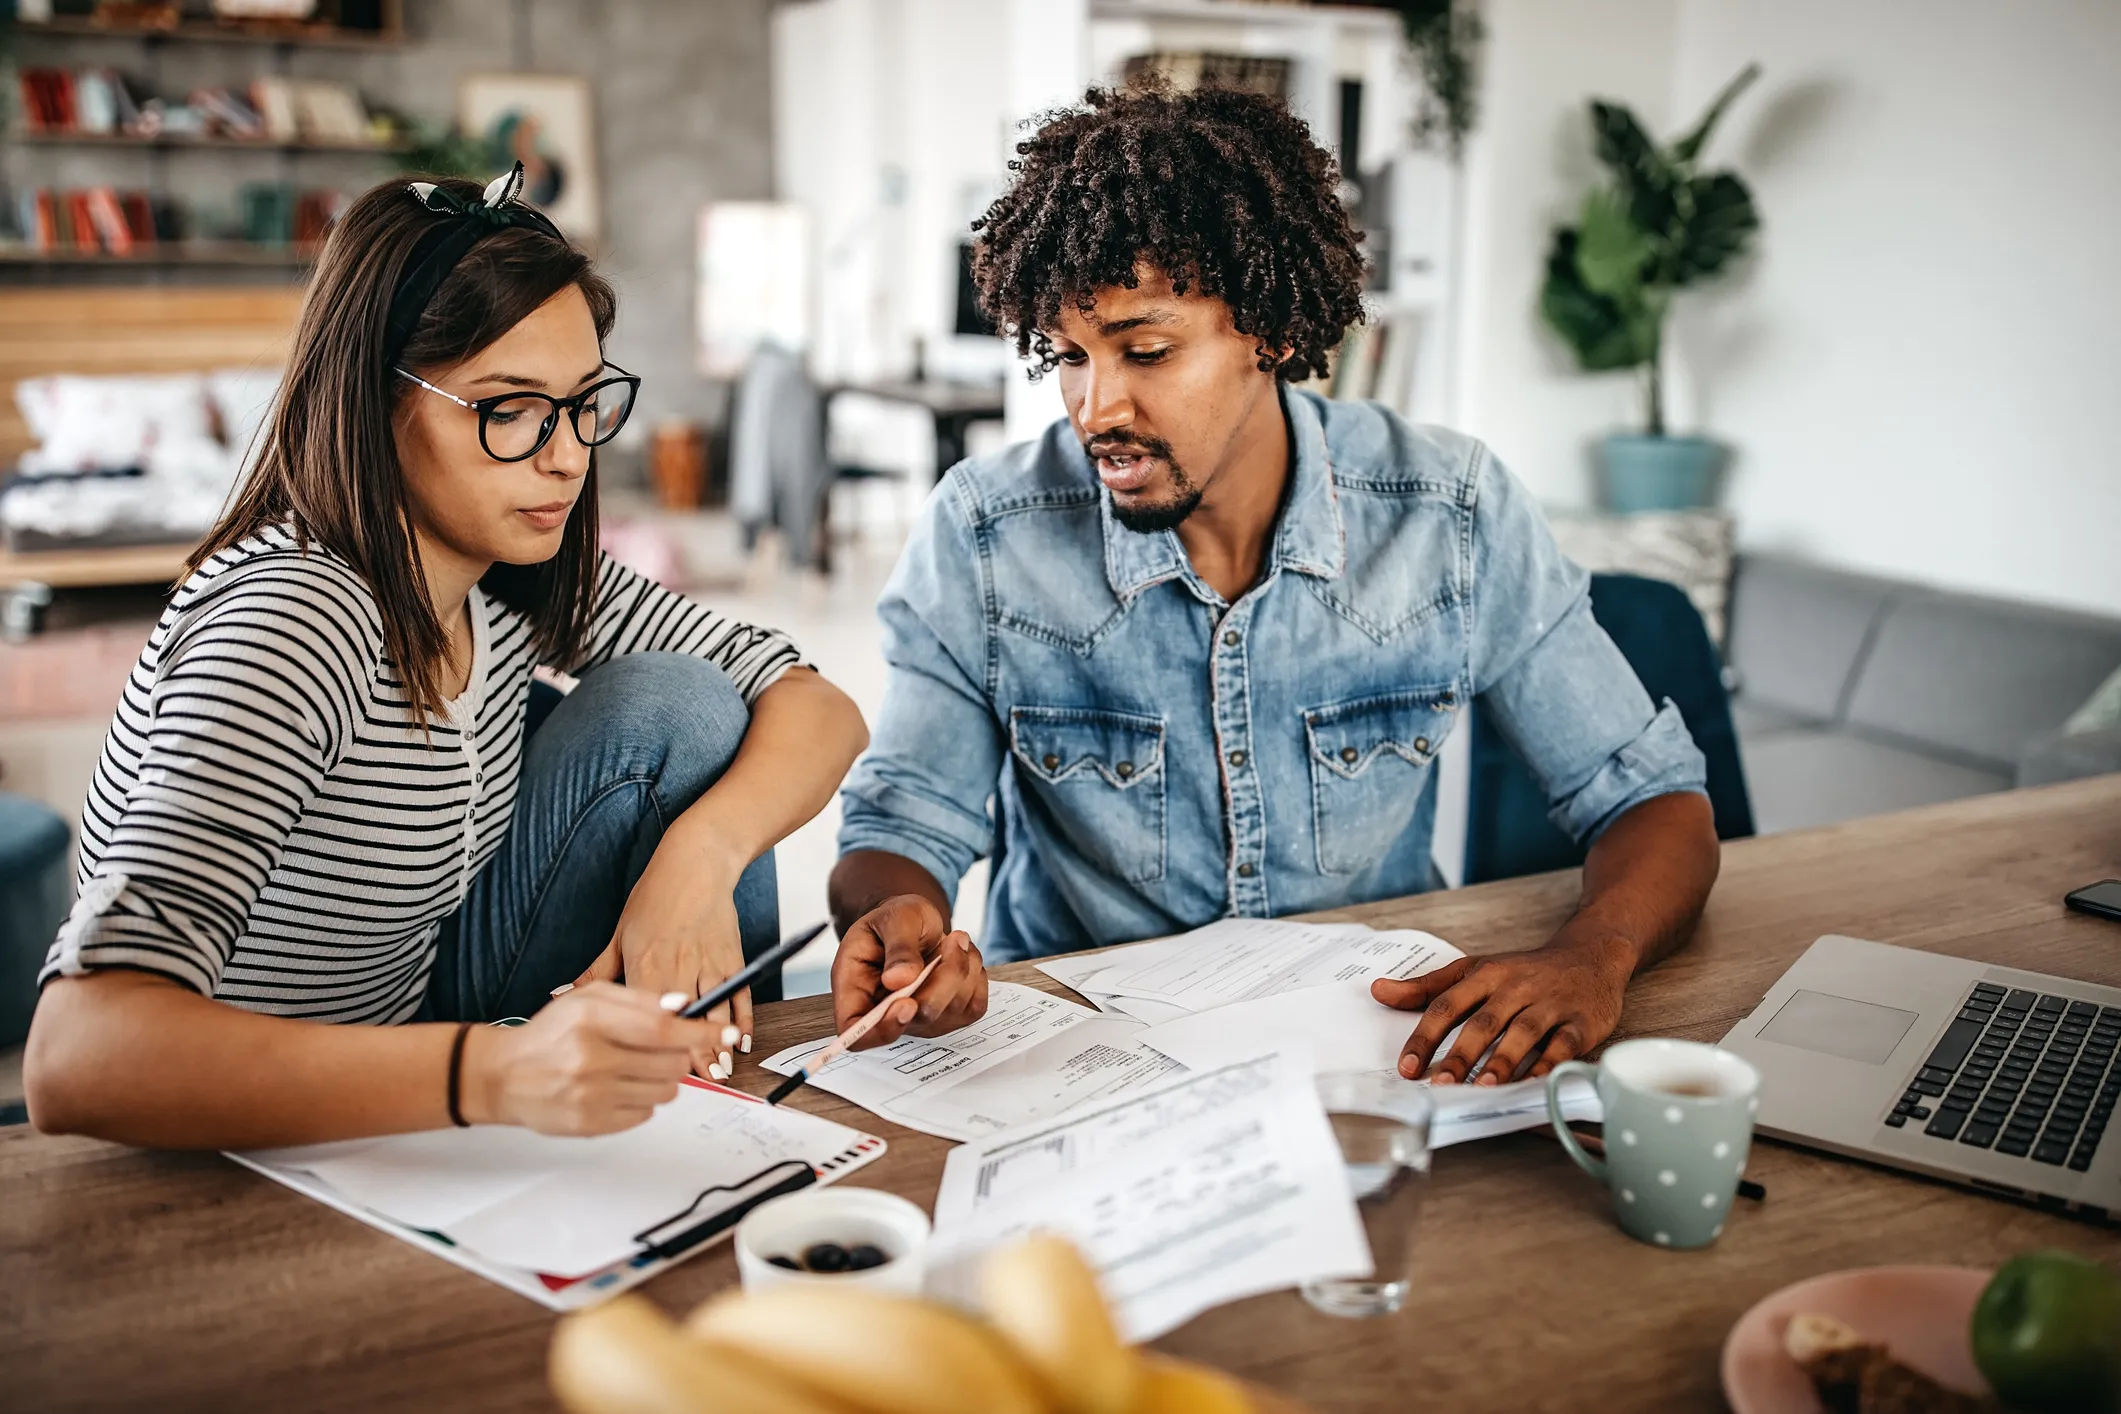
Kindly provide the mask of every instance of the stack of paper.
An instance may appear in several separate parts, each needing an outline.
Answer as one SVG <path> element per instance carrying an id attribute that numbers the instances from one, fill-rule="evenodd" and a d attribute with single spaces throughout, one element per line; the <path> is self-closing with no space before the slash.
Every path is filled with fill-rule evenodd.
<path id="1" fill-rule="evenodd" d="M 1143 1024 L 1128 1017 L 1106 1016 L 1033 988 L 996 981 L 990 984 L 987 1013 L 980 1021 L 940 1038 L 903 1037 L 885 1047 L 844 1055 L 812 1075 L 810 1083 L 910 1128 L 961 1141 L 1050 1117 L 1087 1101 L 1138 1088 L 1180 1068 L 1175 1062 L 1137 1042 Z M 762 1062 L 767 1069 L 786 1076 L 805 1066 L 832 1040 L 830 1036 L 780 1051 Z"/>
<path id="2" fill-rule="evenodd" d="M 638 1126 L 614 1134 L 583 1138 L 546 1136 L 512 1126 L 477 1126 L 229 1155 L 239 1163 L 557 1309 L 586 1304 L 651 1276 L 670 1261 L 646 1256 L 639 1234 L 685 1219 L 707 1217 L 759 1190 L 797 1161 L 810 1166 L 819 1182 L 831 1182 L 882 1155 L 884 1141 L 827 1120 L 695 1080 Z"/>
<path id="3" fill-rule="evenodd" d="M 1375 977 L 1409 978 L 1434 970 L 1464 956 L 1457 948 L 1425 932 L 1231 918 L 1186 934 L 1100 954 L 1049 959 L 1039 969 L 1105 1007 L 1153 1022 L 1134 1039 L 1192 1069 L 1210 1069 L 1275 1051 L 1308 1062 L 1314 1071 L 1396 1071 L 1401 1050 L 1421 1016 L 1384 1007 L 1369 994 Z M 1523 1082 L 1493 1086 L 1430 1087 L 1436 1106 L 1430 1143 L 1436 1149 L 1548 1123 L 1542 1083 Z M 1572 1081 L 1562 1088 L 1562 1112 L 1569 1119 L 1595 1119 L 1601 1111 L 1589 1084 Z M 1436 1051 L 1440 1057 L 1456 1042 L 1455 1029 Z"/>
<path id="4" fill-rule="evenodd" d="M 1305 1068 L 1266 1056 L 1082 1107 L 1064 1118 L 964 1145 L 948 1157 L 935 1209 L 935 1238 L 930 1254 L 930 1290 L 972 1304 L 980 1254 L 1039 1229 L 1059 1232 L 1075 1241 L 1094 1266 L 1127 1340 L 1151 1340 L 1214 1305 L 1315 1280 L 1369 1275 L 1371 1257 L 1338 1148 Z"/>

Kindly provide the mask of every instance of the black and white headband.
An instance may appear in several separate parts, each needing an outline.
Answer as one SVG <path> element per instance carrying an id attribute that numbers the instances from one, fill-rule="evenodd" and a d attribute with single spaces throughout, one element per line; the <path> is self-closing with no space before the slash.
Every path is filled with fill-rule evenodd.
<path id="1" fill-rule="evenodd" d="M 431 211 L 457 218 L 434 226 L 416 244 L 392 298 L 386 333 L 386 363 L 395 363 L 440 283 L 473 246 L 488 235 L 509 228 L 529 228 L 563 241 L 565 237 L 543 213 L 517 200 L 524 183 L 524 167 L 519 160 L 510 172 L 489 182 L 477 201 L 467 201 L 455 192 L 430 182 L 411 182 L 407 189 L 412 198 Z"/>

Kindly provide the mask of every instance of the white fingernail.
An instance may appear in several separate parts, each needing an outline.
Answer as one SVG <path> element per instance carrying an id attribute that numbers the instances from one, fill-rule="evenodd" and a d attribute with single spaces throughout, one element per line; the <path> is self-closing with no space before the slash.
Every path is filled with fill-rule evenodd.
<path id="1" fill-rule="evenodd" d="M 730 1052 L 722 1051 L 719 1056 L 720 1065 L 725 1073 L 733 1074 L 733 1058 Z"/>
<path id="2" fill-rule="evenodd" d="M 711 1063 L 707 1070 L 709 1078 L 717 1081 L 721 1081 L 727 1078 L 727 1073 L 721 1065 Z"/>
<path id="3" fill-rule="evenodd" d="M 727 1047 L 735 1045 L 738 1041 L 741 1034 L 740 1028 L 732 1024 L 723 1026 L 720 1036 L 721 1045 Z"/>
<path id="4" fill-rule="evenodd" d="M 752 1052 L 753 1041 L 751 1035 L 745 1033 L 741 1039 L 741 1044 L 740 1048 L 743 1053 L 748 1054 Z"/>
<path id="5" fill-rule="evenodd" d="M 681 1011 L 688 1003 L 690 999 L 685 993 L 673 991 L 662 995 L 658 1003 L 663 1009 L 673 1012 Z"/>
<path id="6" fill-rule="evenodd" d="M 550 991 L 549 995 L 552 997 L 557 997 L 573 990 L 575 984 L 570 982 L 561 984 Z"/>

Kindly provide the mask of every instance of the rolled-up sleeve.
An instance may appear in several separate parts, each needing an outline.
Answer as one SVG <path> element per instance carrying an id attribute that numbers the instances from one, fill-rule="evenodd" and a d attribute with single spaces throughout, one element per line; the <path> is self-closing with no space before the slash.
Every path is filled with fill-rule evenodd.
<path id="1" fill-rule="evenodd" d="M 878 605 L 890 678 L 871 744 L 843 786 L 839 851 L 882 850 L 910 859 L 929 871 L 952 901 L 964 873 L 992 847 L 989 800 L 996 787 L 1005 745 L 986 688 L 991 663 L 982 569 L 959 483 L 946 477 L 933 494 Z"/>
<path id="2" fill-rule="evenodd" d="M 1625 811 L 1655 796 L 1684 792 L 1706 794 L 1705 763 L 1674 704 L 1654 705 L 1627 660 L 1591 614 L 1588 574 L 1563 555 L 1529 493 L 1482 448 L 1473 483 L 1474 509 L 1470 575 L 1472 686 L 1485 713 L 1527 762 L 1546 796 L 1551 821 L 1580 844 L 1594 838 Z"/>

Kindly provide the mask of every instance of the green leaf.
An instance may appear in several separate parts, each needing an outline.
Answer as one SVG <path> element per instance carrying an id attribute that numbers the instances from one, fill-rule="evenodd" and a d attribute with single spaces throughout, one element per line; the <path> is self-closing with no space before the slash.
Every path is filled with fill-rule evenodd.
<path id="1" fill-rule="evenodd" d="M 1672 220 L 1673 205 L 1672 194 L 1680 179 L 1629 109 L 1621 105 L 1595 100 L 1590 105 L 1597 155 L 1613 172 L 1633 218 L 1647 233 L 1662 234 Z"/>
<path id="2" fill-rule="evenodd" d="M 1679 241 L 1671 248 L 1662 275 L 1671 285 L 1683 288 L 1717 274 L 1747 249 L 1761 223 L 1747 185 L 1733 173 L 1723 172 L 1695 179 L 1687 186 L 1692 218 L 1684 223 Z"/>
<path id="3" fill-rule="evenodd" d="M 1638 291 L 1654 251 L 1650 239 L 1635 225 L 1621 198 L 1609 189 L 1595 189 L 1585 200 L 1576 249 L 1576 266 L 1585 286 L 1595 293 L 1614 299 L 1624 299 Z"/>
<path id="4" fill-rule="evenodd" d="M 1585 371 L 1606 371 L 1639 367 L 1655 347 L 1656 323 L 1639 300 L 1617 301 L 1587 287 L 1579 274 L 1579 234 L 1572 228 L 1557 229 L 1547 262 L 1547 276 L 1539 307 L 1547 324 L 1568 345 Z"/>
<path id="5" fill-rule="evenodd" d="M 1700 153 L 1723 114 L 1729 106 L 1761 73 L 1758 63 L 1749 63 L 1719 94 L 1691 132 L 1676 140 L 1670 151 L 1670 157 L 1677 164 L 1691 164 Z"/>

